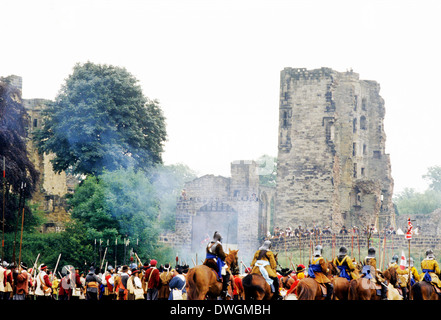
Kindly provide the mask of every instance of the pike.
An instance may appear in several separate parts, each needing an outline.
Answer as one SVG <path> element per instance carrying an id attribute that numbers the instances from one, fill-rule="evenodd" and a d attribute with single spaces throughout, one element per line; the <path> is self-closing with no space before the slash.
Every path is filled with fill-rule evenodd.
<path id="1" fill-rule="evenodd" d="M 142 267 L 143 264 L 139 257 L 138 256 L 136 252 L 134 253 L 138 261 L 141 265 Z"/>
<path id="2" fill-rule="evenodd" d="M 23 200 L 24 196 L 24 190 L 23 181 L 21 184 L 19 195 L 18 209 L 16 226 L 15 229 L 15 236 L 13 248 L 13 255 L 12 259 L 15 264 L 16 262 L 16 253 L 17 231 L 19 222 L 20 214 L 20 209 L 23 201 L 23 208 L 24 208 L 24 200 Z"/>
<path id="3" fill-rule="evenodd" d="M 107 251 L 107 246 L 106 246 L 102 261 L 100 266 L 100 270 L 102 270 L 106 255 Z"/>
<path id="4" fill-rule="evenodd" d="M 51 281 L 53 281 L 54 274 L 56 274 L 56 271 L 61 257 L 61 253 L 60 252 L 58 259 L 54 270 L 52 274 L 52 278 Z"/>
<path id="5" fill-rule="evenodd" d="M 5 163 L 5 156 L 3 156 L 3 169 L 2 190 L 3 195 L 2 210 L 3 217 L 2 218 L 2 248 L 1 257 L 3 263 L 4 257 L 4 238 L 5 230 L 4 232 L 5 218 L 5 200 L 6 186 Z"/>

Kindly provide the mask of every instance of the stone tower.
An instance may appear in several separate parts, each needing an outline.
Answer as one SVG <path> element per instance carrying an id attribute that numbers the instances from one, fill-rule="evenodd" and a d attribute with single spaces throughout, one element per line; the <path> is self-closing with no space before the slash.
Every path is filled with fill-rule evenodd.
<path id="1" fill-rule="evenodd" d="M 393 184 L 389 155 L 385 153 L 385 134 L 383 124 L 385 112 L 384 101 L 379 94 L 380 88 L 378 82 L 359 79 L 359 75 L 351 71 L 345 72 L 338 72 L 328 68 L 309 70 L 302 68 L 286 68 L 281 71 L 280 86 L 278 151 L 276 214 L 276 226 L 306 227 L 329 225 L 336 232 L 343 224 L 347 227 L 356 226 L 363 228 L 373 223 L 376 227 L 395 226 L 394 211 L 392 202 Z"/>

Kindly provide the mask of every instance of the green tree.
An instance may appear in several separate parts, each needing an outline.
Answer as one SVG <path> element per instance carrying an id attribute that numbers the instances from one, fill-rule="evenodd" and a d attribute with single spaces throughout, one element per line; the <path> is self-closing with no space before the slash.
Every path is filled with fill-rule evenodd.
<path id="1" fill-rule="evenodd" d="M 23 186 L 23 194 L 26 199 L 29 199 L 35 190 L 39 178 L 39 174 L 29 157 L 26 146 L 27 125 L 29 125 L 26 111 L 22 103 L 21 92 L 11 84 L 11 78 L 0 78 L 0 164 L 1 172 L 5 171 L 5 179 L 2 173 L 0 177 L 1 183 L 0 210 L 3 210 L 3 191 L 4 193 L 5 223 L 4 228 L 5 232 L 10 232 L 14 230 L 17 224 L 16 217 L 19 212 L 19 195 L 21 187 Z M 32 210 L 26 202 L 25 208 L 26 222 L 32 214 Z M 6 168 L 2 168 L 4 163 Z"/>
<path id="2" fill-rule="evenodd" d="M 121 168 L 132 167 L 146 169 L 154 165 L 162 163 L 163 144 L 166 138 L 165 119 L 158 102 L 151 100 L 144 96 L 137 80 L 125 68 L 88 63 L 74 65 L 73 72 L 66 80 L 54 102 L 49 105 L 44 114 L 43 128 L 35 133 L 34 138 L 41 153 L 54 153 L 55 157 L 52 161 L 53 169 L 58 172 L 72 168 L 73 173 L 99 175 L 105 170 L 111 171 Z"/>
<path id="3" fill-rule="evenodd" d="M 429 188 L 432 190 L 436 191 L 441 192 L 441 166 L 433 166 L 428 168 L 427 174 L 423 175 L 423 178 L 429 181 L 430 183 Z"/>
<path id="4" fill-rule="evenodd" d="M 110 240 L 112 244 L 118 238 L 120 244 L 123 238 L 128 238 L 132 242 L 139 238 L 138 249 L 146 254 L 157 253 L 159 247 L 157 243 L 160 230 L 158 225 L 159 205 L 159 197 L 151 181 L 151 176 L 140 170 L 130 168 L 111 171 L 106 171 L 97 178 L 93 176 L 89 176 L 77 187 L 73 196 L 69 201 L 69 205 L 72 206 L 72 217 L 84 224 L 89 241 L 96 239 Z"/>
<path id="5" fill-rule="evenodd" d="M 398 214 L 428 214 L 441 207 L 441 192 L 436 191 L 432 190 L 427 190 L 422 193 L 417 192 L 413 189 L 407 188 L 400 193 L 394 196 L 394 202 L 397 208 Z"/>

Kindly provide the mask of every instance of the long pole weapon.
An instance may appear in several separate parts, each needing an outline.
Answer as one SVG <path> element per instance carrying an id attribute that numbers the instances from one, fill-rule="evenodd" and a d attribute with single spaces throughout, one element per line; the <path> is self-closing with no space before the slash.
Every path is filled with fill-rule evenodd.
<path id="1" fill-rule="evenodd" d="M 17 236 L 17 232 L 19 221 L 22 202 L 25 202 L 23 201 L 24 189 L 23 183 L 22 181 L 19 193 L 19 198 L 18 209 L 16 225 L 15 230 L 15 236 L 13 248 L 13 255 L 12 259 L 15 264 L 16 262 L 16 248 Z"/>
<path id="2" fill-rule="evenodd" d="M 21 261 L 22 244 L 23 238 L 23 231 L 24 219 L 25 209 L 23 205 L 22 211 L 22 215 L 21 230 L 20 242 L 19 253 L 19 259 L 18 264 L 20 267 Z"/>
<path id="3" fill-rule="evenodd" d="M 107 246 L 106 246 L 102 261 L 100 266 L 100 270 L 102 270 L 106 255 L 108 247 L 107 249 Z"/>
<path id="4" fill-rule="evenodd" d="M 5 165 L 5 156 L 3 156 L 3 169 L 2 190 L 3 195 L 2 210 L 3 217 L 2 218 L 2 250 L 1 255 L 2 263 L 4 260 L 4 237 L 5 213 L 5 200 L 6 184 Z"/>
<path id="5" fill-rule="evenodd" d="M 53 278 L 56 272 L 61 256 L 61 253 L 60 253 L 58 258 L 53 274 L 52 272 L 52 277 L 51 281 L 53 281 Z"/>

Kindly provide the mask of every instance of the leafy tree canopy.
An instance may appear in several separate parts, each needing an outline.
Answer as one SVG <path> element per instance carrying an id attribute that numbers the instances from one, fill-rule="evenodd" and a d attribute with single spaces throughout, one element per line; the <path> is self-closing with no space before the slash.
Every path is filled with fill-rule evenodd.
<path id="1" fill-rule="evenodd" d="M 73 72 L 66 80 L 54 102 L 50 104 L 46 110 L 42 129 L 36 133 L 34 138 L 38 146 L 40 152 L 48 153 L 52 152 L 56 155 L 52 162 L 54 170 L 58 172 L 65 170 L 71 167 L 74 173 L 99 175 L 104 169 L 110 171 L 131 166 L 145 169 L 162 162 L 163 143 L 166 138 L 165 119 L 158 102 L 150 100 L 144 96 L 137 80 L 124 68 L 87 62 L 88 63 L 75 65 Z"/>

